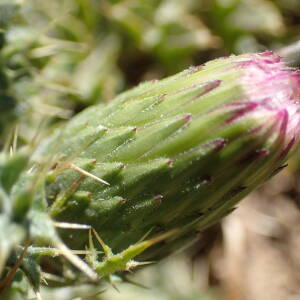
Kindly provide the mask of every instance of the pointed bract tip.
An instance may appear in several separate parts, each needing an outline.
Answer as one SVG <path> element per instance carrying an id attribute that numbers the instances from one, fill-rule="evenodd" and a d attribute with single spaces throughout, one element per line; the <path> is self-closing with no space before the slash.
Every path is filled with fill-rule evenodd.
<path id="1" fill-rule="evenodd" d="M 192 114 L 187 114 L 183 116 L 183 120 L 187 122 L 191 121 L 192 119 Z"/>
<path id="2" fill-rule="evenodd" d="M 265 149 L 260 149 L 256 150 L 256 154 L 257 153 L 259 157 L 264 157 L 270 153 L 270 150 L 268 149 L 263 148 Z"/>
<path id="3" fill-rule="evenodd" d="M 163 196 L 161 195 L 156 195 L 154 198 L 155 201 L 160 202 L 161 202 L 161 201 L 163 198 Z"/>
<path id="4" fill-rule="evenodd" d="M 221 85 L 222 82 L 223 81 L 218 79 L 216 80 L 209 81 L 204 84 L 204 89 L 194 98 L 197 99 L 209 93 L 217 88 Z M 203 86 L 202 84 L 201 87 Z"/>
<path id="5" fill-rule="evenodd" d="M 294 145 L 296 140 L 295 136 L 294 135 L 289 141 L 287 144 L 287 145 L 280 155 L 280 159 L 285 159 L 285 158 L 291 150 Z"/>
<path id="6" fill-rule="evenodd" d="M 228 142 L 227 140 L 220 138 L 213 140 L 211 143 L 215 146 L 215 150 L 219 151 L 223 149 L 226 145 Z"/>
<path id="7" fill-rule="evenodd" d="M 173 167 L 173 160 L 169 159 L 166 161 L 167 166 L 172 167 Z"/>
<path id="8" fill-rule="evenodd" d="M 119 163 L 117 167 L 120 169 L 124 169 L 125 168 L 125 164 L 123 163 Z"/>

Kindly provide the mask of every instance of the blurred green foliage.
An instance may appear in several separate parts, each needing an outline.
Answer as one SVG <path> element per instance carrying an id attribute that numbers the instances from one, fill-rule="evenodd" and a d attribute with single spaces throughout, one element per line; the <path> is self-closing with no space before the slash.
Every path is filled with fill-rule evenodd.
<path id="1" fill-rule="evenodd" d="M 162 77 L 179 71 L 193 64 L 200 64 L 215 57 L 235 53 L 260 51 L 277 48 L 299 39 L 300 33 L 299 23 L 300 9 L 300 2 L 296 0 L 279 0 L 275 1 L 261 0 L 155 0 L 148 1 L 132 0 L 119 1 L 115 0 L 54 0 L 50 1 L 36 0 L 1 0 L 0 5 L 1 77 L 0 92 L 0 133 L 18 117 L 21 137 L 26 141 L 36 134 L 36 129 L 46 118 L 50 122 L 67 119 L 85 107 L 101 101 L 106 102 L 110 100 L 119 92 L 143 81 Z"/>

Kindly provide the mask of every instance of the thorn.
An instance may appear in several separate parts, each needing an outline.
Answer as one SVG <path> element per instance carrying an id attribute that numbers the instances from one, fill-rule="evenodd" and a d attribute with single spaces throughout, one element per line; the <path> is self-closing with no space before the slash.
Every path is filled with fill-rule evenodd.
<path id="1" fill-rule="evenodd" d="M 137 243 L 139 243 L 143 241 L 148 237 L 146 236 L 150 236 L 149 235 L 154 228 L 155 227 L 151 227 L 142 237 L 140 240 L 139 239 Z"/>
<path id="2" fill-rule="evenodd" d="M 263 157 L 269 154 L 270 152 L 270 150 L 268 149 L 264 149 L 266 148 L 262 149 L 256 150 L 256 153 L 260 156 L 258 157 Z"/>
<path id="3" fill-rule="evenodd" d="M 39 248 L 40 247 L 34 247 L 34 250 L 30 249 L 30 253 L 38 254 L 41 256 L 45 255 L 55 257 L 55 256 L 64 255 L 64 253 L 62 250 L 54 248 L 47 247 L 43 247 Z M 86 254 L 90 254 L 92 252 L 88 250 L 69 250 L 74 254 L 82 255 Z M 99 254 L 104 253 L 101 251 L 97 251 L 96 250 L 97 254 Z M 29 248 L 31 248 L 30 246 Z"/>
<path id="4" fill-rule="evenodd" d="M 92 236 L 92 229 L 90 229 L 89 232 L 88 236 L 89 244 L 90 251 L 93 252 L 95 249 Z"/>
<path id="5" fill-rule="evenodd" d="M 17 148 L 18 134 L 18 130 L 19 132 L 18 126 L 16 126 L 14 132 L 12 146 L 13 153 L 16 153 Z"/>
<path id="6" fill-rule="evenodd" d="M 183 116 L 183 120 L 187 122 L 191 121 L 192 117 L 192 114 L 186 114 Z"/>
<path id="7" fill-rule="evenodd" d="M 169 167 L 173 167 L 173 161 L 174 160 L 168 159 L 166 163 Z"/>
<path id="8" fill-rule="evenodd" d="M 154 201 L 155 200 L 159 201 L 163 199 L 163 196 L 161 195 L 157 195 L 154 197 Z"/>
<path id="9" fill-rule="evenodd" d="M 200 65 L 195 66 L 193 65 L 189 66 L 188 70 L 191 74 L 200 70 L 203 68 L 204 64 L 202 64 Z"/>
<path id="10" fill-rule="evenodd" d="M 127 282 L 135 286 L 146 289 L 148 289 L 150 288 L 140 283 L 134 281 L 130 279 L 125 276 L 123 278 L 124 283 L 125 282 Z"/>
<path id="11" fill-rule="evenodd" d="M 90 249 L 93 249 L 94 251 L 94 248 L 95 250 L 93 241 L 92 236 L 92 229 L 90 229 L 89 232 L 89 237 L 88 235 L 89 241 L 89 245 Z"/>
<path id="12" fill-rule="evenodd" d="M 45 277 L 44 278 L 42 274 L 41 276 L 41 280 L 43 283 L 44 284 L 47 286 L 48 286 L 48 283 Z"/>
<path id="13" fill-rule="evenodd" d="M 220 151 L 221 150 L 227 145 L 228 141 L 225 139 L 219 138 L 214 140 L 213 139 L 212 144 L 216 147 L 215 149 L 216 151 Z"/>
<path id="14" fill-rule="evenodd" d="M 157 195 L 154 197 L 154 201 L 158 202 L 156 203 L 160 205 L 163 198 L 163 196 L 161 195 Z"/>
<path id="15" fill-rule="evenodd" d="M 108 281 L 116 291 L 120 293 L 120 291 L 115 284 L 114 282 L 113 284 L 112 277 L 111 275 L 108 275 Z"/>
<path id="16" fill-rule="evenodd" d="M 109 257 L 113 256 L 113 254 L 111 248 L 105 244 L 103 240 L 102 240 L 97 232 L 93 227 L 92 230 L 97 240 L 103 249 L 104 252 L 107 257 Z"/>
<path id="17" fill-rule="evenodd" d="M 238 119 L 243 117 L 250 112 L 252 112 L 258 105 L 258 103 L 254 102 L 245 102 L 241 103 L 237 102 L 235 102 L 233 103 L 227 104 L 233 106 L 239 105 L 243 106 L 232 113 L 232 116 L 225 121 L 226 124 L 229 124 L 237 120 Z"/>
<path id="18" fill-rule="evenodd" d="M 88 251 L 86 247 L 86 251 L 87 251 L 86 257 L 86 261 L 94 268 L 94 265 L 97 260 L 97 253 L 94 246 L 92 235 L 92 231 L 90 228 L 88 237 L 89 245 L 89 249 Z"/>
<path id="19" fill-rule="evenodd" d="M 132 272 L 131 270 L 132 268 L 136 268 L 136 267 L 144 265 L 148 265 L 156 263 L 155 261 L 151 261 L 139 262 L 132 260 L 130 260 L 126 265 L 127 269 L 126 267 L 126 271 L 131 272 Z"/>
<path id="20" fill-rule="evenodd" d="M 76 255 L 72 253 L 72 250 L 71 250 L 60 241 L 57 241 L 55 246 L 61 251 L 63 256 L 67 259 L 76 267 L 89 277 L 92 281 L 96 281 L 98 278 L 97 274 L 82 260 Z"/>
<path id="21" fill-rule="evenodd" d="M 119 163 L 117 167 L 120 169 L 124 169 L 125 168 L 125 164 L 123 163 Z"/>
<path id="22" fill-rule="evenodd" d="M 285 165 L 280 166 L 274 170 L 271 174 L 272 177 L 277 174 L 288 166 L 288 164 L 283 164 Z"/>
<path id="23" fill-rule="evenodd" d="M 258 149 L 249 153 L 244 157 L 240 160 L 241 165 L 242 164 L 246 163 L 250 163 L 258 159 L 262 159 L 263 158 L 270 153 L 269 152 L 269 151 L 270 150 L 262 148 L 264 149 Z"/>
<path id="24" fill-rule="evenodd" d="M 209 93 L 220 86 L 222 82 L 222 80 L 214 80 L 210 81 L 204 84 L 204 90 L 199 93 L 198 95 L 194 97 L 195 100 Z"/>
<path id="25" fill-rule="evenodd" d="M 48 285 L 47 281 L 45 280 L 47 279 L 49 281 L 61 282 L 61 283 L 65 282 L 64 278 L 60 277 L 56 275 L 45 272 L 42 272 L 42 277 L 41 279 Z"/>
<path id="26" fill-rule="evenodd" d="M 73 169 L 86 176 L 96 180 L 97 181 L 104 184 L 109 185 L 110 185 L 109 183 L 102 179 L 92 174 L 87 171 L 84 170 L 77 166 L 72 163 L 71 162 L 70 167 Z"/>
<path id="27" fill-rule="evenodd" d="M 92 254 L 92 252 L 91 250 L 71 250 L 73 254 L 82 255 L 87 255 Z M 97 254 L 100 254 L 104 252 L 100 251 L 93 251 L 94 252 Z"/>
<path id="28" fill-rule="evenodd" d="M 84 230 L 91 229 L 91 226 L 90 225 L 82 224 L 71 223 L 63 222 L 53 222 L 53 225 L 58 228 L 71 229 L 82 229 Z"/>
<path id="29" fill-rule="evenodd" d="M 38 300 L 42 300 L 42 299 L 41 295 L 39 291 L 36 291 L 35 293 L 36 297 Z"/>
<path id="30" fill-rule="evenodd" d="M 61 196 L 59 194 L 55 201 L 52 205 L 51 208 L 50 213 L 52 217 L 59 213 L 65 203 L 69 196 L 70 197 L 72 195 L 84 178 L 85 175 L 81 175 L 76 181 L 72 183 L 68 190 L 64 191 Z"/>
<path id="31" fill-rule="evenodd" d="M 175 234 L 179 232 L 180 230 L 176 228 L 174 229 L 173 229 L 165 233 L 151 239 L 145 242 L 148 242 L 150 246 L 155 244 Z"/>
<path id="32" fill-rule="evenodd" d="M 293 138 L 289 141 L 287 145 L 280 155 L 280 158 L 278 159 L 282 159 L 281 160 L 285 158 L 290 151 L 293 146 L 294 145 L 296 140 L 295 136 L 293 136 Z"/>
<path id="33" fill-rule="evenodd" d="M 165 99 L 168 94 L 166 93 L 161 94 L 159 96 L 160 101 L 161 100 Z"/>

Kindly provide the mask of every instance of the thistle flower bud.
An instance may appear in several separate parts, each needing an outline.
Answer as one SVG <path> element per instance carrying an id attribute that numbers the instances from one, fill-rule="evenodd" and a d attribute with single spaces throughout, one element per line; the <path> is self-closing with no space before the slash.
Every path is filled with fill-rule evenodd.
<path id="1" fill-rule="evenodd" d="M 168 238 L 165 243 L 151 247 L 142 254 L 142 258 L 153 259 L 164 256 L 182 246 L 199 231 L 216 222 L 229 213 L 242 198 L 273 175 L 284 163 L 299 140 L 300 120 L 299 107 L 300 73 L 286 66 L 281 58 L 270 52 L 258 54 L 249 54 L 218 59 L 201 66 L 190 68 L 176 75 L 160 81 L 147 82 L 121 95 L 106 106 L 91 107 L 72 119 L 64 130 L 40 147 L 36 155 L 40 160 L 50 154 L 53 164 L 46 186 L 48 204 L 51 217 L 58 221 L 87 224 L 93 227 L 107 245 L 115 252 L 123 251 L 138 241 L 148 232 L 151 237 L 176 228 L 181 229 L 173 236 Z M 75 230 L 71 236 L 67 230 L 61 230 L 61 237 L 68 246 L 74 249 L 84 249 L 87 242 L 87 233 Z"/>

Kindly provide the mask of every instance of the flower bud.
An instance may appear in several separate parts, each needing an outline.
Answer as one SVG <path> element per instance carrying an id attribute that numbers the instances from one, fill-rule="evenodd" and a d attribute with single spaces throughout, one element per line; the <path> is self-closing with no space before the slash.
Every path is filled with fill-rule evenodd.
<path id="1" fill-rule="evenodd" d="M 168 238 L 164 244 L 152 247 L 145 252 L 143 257 L 153 259 L 163 256 L 183 246 L 199 231 L 216 222 L 229 213 L 242 198 L 277 172 L 282 166 L 299 140 L 299 115 L 300 73 L 286 66 L 277 55 L 269 52 L 259 54 L 248 54 L 213 60 L 204 65 L 190 68 L 174 76 L 158 81 L 147 82 L 119 96 L 106 106 L 90 107 L 71 120 L 63 131 L 59 132 L 51 141 L 41 146 L 38 152 L 39 160 L 50 154 L 55 159 L 50 181 L 46 185 L 48 203 L 51 216 L 58 221 L 87 224 L 92 226 L 106 243 L 116 252 L 122 251 L 135 243 L 151 230 L 151 237 L 176 228 L 181 229 L 175 236 Z M 83 249 L 87 241 L 86 233 L 79 231 L 71 234 L 67 231 L 61 231 L 62 239 L 73 249 Z"/>

